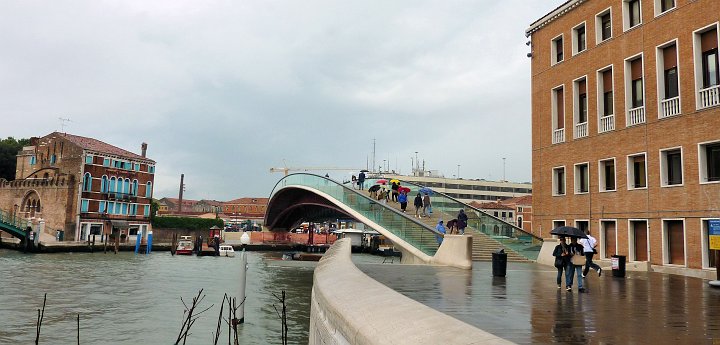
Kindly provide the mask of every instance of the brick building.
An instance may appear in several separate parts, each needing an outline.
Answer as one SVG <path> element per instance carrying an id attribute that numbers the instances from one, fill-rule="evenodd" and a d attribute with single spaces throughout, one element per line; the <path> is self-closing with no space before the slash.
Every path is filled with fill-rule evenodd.
<path id="1" fill-rule="evenodd" d="M 514 224 L 523 229 L 532 233 L 532 198 L 531 194 L 526 196 L 517 197 L 499 201 L 504 205 L 508 206 L 515 210 L 515 215 Z"/>
<path id="2" fill-rule="evenodd" d="M 526 32 L 531 42 L 533 189 L 534 234 L 546 237 L 552 228 L 565 224 L 590 229 L 600 241 L 599 258 L 607 258 L 614 254 L 627 255 L 630 261 L 649 262 L 653 268 L 687 274 L 704 274 L 703 269 L 714 267 L 713 252 L 708 249 L 708 218 L 720 218 L 720 90 L 718 84 L 718 23 L 720 19 L 720 0 L 570 0 L 530 25 Z"/>
<path id="3" fill-rule="evenodd" d="M 66 240 L 86 240 L 90 234 L 107 234 L 134 235 L 141 229 L 145 235 L 150 228 L 149 218 L 154 178 L 155 162 L 145 156 L 147 145 L 143 143 L 140 155 L 119 148 L 95 139 L 55 132 L 41 138 L 33 138 L 31 145 L 24 148 L 17 156 L 16 181 L 0 181 L 0 207 L 5 210 L 12 210 L 20 217 L 45 220 L 45 227 L 40 240 L 54 239 L 55 230 L 64 230 Z"/>

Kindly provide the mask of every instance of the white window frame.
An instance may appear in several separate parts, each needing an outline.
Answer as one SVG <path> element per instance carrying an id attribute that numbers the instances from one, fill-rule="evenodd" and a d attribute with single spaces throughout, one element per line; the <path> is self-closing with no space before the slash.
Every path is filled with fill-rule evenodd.
<path id="1" fill-rule="evenodd" d="M 553 219 L 552 222 L 552 229 L 554 229 L 561 225 L 556 224 L 562 222 L 563 225 L 561 226 L 565 226 L 567 225 L 567 221 L 564 219 Z M 553 238 L 557 239 L 558 237 L 558 236 L 553 234 L 552 237 Z"/>
<path id="2" fill-rule="evenodd" d="M 617 192 L 617 161 L 615 157 L 608 158 L 602 159 L 598 161 L 598 184 L 599 192 Z M 613 162 L 614 177 L 615 183 L 615 189 L 607 189 L 605 185 L 605 174 L 604 163 L 609 161 Z"/>
<path id="3" fill-rule="evenodd" d="M 618 253 L 619 244 L 618 239 L 619 230 L 618 227 L 618 223 L 616 219 L 599 219 L 598 222 L 599 229 L 598 236 L 599 234 L 598 242 L 600 246 L 600 250 L 599 252 L 600 258 L 605 258 L 605 259 L 609 258 L 613 254 L 608 255 L 605 251 L 605 234 L 606 230 L 602 223 L 611 222 L 615 223 L 615 253 Z"/>
<path id="4" fill-rule="evenodd" d="M 615 101 L 617 98 L 615 91 L 615 83 L 614 85 L 615 75 L 614 66 L 615 65 L 611 64 L 596 71 L 596 106 L 598 133 L 602 133 L 609 132 L 615 130 L 616 124 L 615 126 L 616 112 Z M 605 119 L 604 112 L 604 87 L 602 74 L 607 71 L 609 70 L 612 75 L 612 84 L 613 100 L 612 104 L 613 110 L 612 115 L 606 117 L 612 117 L 613 129 L 605 131 L 602 131 L 602 126 L 601 122 L 604 117 Z"/>
<path id="5" fill-rule="evenodd" d="M 662 241 L 662 261 L 663 265 L 674 267 L 688 267 L 688 262 L 687 255 L 688 257 L 687 234 L 687 229 L 686 225 L 685 218 L 661 218 Z M 678 221 L 682 221 L 683 225 L 683 234 L 684 256 L 684 265 L 671 264 L 669 263 L 670 257 L 668 242 L 668 233 L 666 223 L 666 221 Z"/>
<path id="6" fill-rule="evenodd" d="M 711 269 L 715 270 L 716 268 L 710 266 L 710 260 L 714 260 L 714 258 L 708 256 L 708 242 L 709 230 L 707 225 L 706 227 L 706 222 L 712 219 L 716 219 L 720 218 L 720 217 L 704 217 L 700 219 L 700 231 L 702 260 L 702 269 Z"/>
<path id="7" fill-rule="evenodd" d="M 590 119 L 589 103 L 588 80 L 587 75 L 585 75 L 573 80 L 573 138 L 576 139 L 584 138 L 589 136 L 589 117 Z M 586 85 L 586 104 L 587 118 L 585 122 L 586 131 L 586 135 L 582 136 L 578 135 L 577 126 L 583 124 L 578 122 L 579 120 L 579 83 L 584 81 Z"/>
<path id="8" fill-rule="evenodd" d="M 632 226 L 633 222 L 645 222 L 646 226 L 646 231 L 647 245 L 646 252 L 648 260 L 647 262 L 651 262 L 650 239 L 649 224 L 650 224 L 648 219 L 638 219 L 632 218 L 628 220 L 627 224 L 628 234 L 628 257 L 629 261 L 636 261 L 637 255 L 637 249 L 635 246 L 635 240 L 634 227 Z"/>
<path id="9" fill-rule="evenodd" d="M 698 171 L 699 175 L 698 176 L 700 184 L 716 184 L 720 183 L 720 181 L 708 181 L 707 172 L 707 164 L 706 151 L 704 147 L 710 144 L 720 144 L 720 139 L 711 141 L 707 141 L 698 143 Z"/>
<path id="10" fill-rule="evenodd" d="M 647 123 L 647 100 L 646 93 L 647 81 L 644 72 L 644 65 L 645 61 L 643 52 L 641 52 L 624 59 L 624 70 L 625 92 L 625 104 L 626 126 L 629 127 Z M 643 84 L 642 92 L 643 102 L 643 106 L 645 114 L 645 120 L 636 124 L 630 125 L 630 118 L 629 114 L 631 109 L 635 109 L 632 106 L 632 79 L 631 62 L 639 58 L 641 61 L 641 72 Z"/>
<path id="11" fill-rule="evenodd" d="M 564 52 L 565 41 L 564 38 L 564 33 L 563 35 L 562 33 L 557 36 L 553 37 L 551 40 L 551 48 L 550 50 L 551 54 L 551 58 L 550 65 L 553 66 L 562 62 L 566 60 L 566 56 Z M 557 61 L 556 62 L 557 52 L 556 45 L 555 41 L 559 38 L 562 39 L 563 53 L 563 60 Z"/>
<path id="12" fill-rule="evenodd" d="M 626 164 L 627 162 L 627 190 L 642 190 L 647 189 L 649 184 L 648 181 L 648 157 L 647 152 L 640 152 L 627 155 Z M 645 157 L 644 163 L 645 161 L 645 177 L 646 187 L 636 187 L 633 185 L 634 179 L 634 165 L 632 159 L 641 155 Z"/>
<path id="13" fill-rule="evenodd" d="M 677 38 L 656 46 L 656 61 L 657 97 L 658 119 L 667 118 L 663 116 L 662 101 L 664 100 L 665 94 L 664 55 L 663 50 L 668 47 L 675 45 L 676 49 L 676 61 L 678 62 L 676 67 L 677 71 L 678 85 L 678 98 L 680 113 L 673 115 L 674 116 L 678 116 L 682 114 L 682 84 L 680 70 L 679 48 L 678 39 Z"/>
<path id="14" fill-rule="evenodd" d="M 660 186 L 664 188 L 682 187 L 686 181 L 686 177 L 684 169 L 684 154 L 682 146 L 663 148 L 659 150 L 660 160 L 659 159 L 660 173 Z M 667 183 L 668 176 L 667 169 L 668 168 L 666 154 L 668 151 L 672 151 L 680 149 L 681 169 L 682 180 L 680 184 L 675 184 L 671 185 Z"/>
<path id="15" fill-rule="evenodd" d="M 609 7 L 595 15 L 595 31 L 596 45 L 600 44 L 613 38 L 613 24 L 614 22 L 612 14 L 612 7 Z M 610 31 L 610 37 L 604 40 L 602 38 L 602 23 L 601 16 L 610 13 L 610 20 L 611 24 Z"/>
<path id="16" fill-rule="evenodd" d="M 639 4 L 639 8 L 640 20 L 638 24 L 634 26 L 630 27 L 630 20 L 629 11 L 630 9 L 629 4 L 631 0 L 623 0 L 622 6 L 623 20 L 623 33 L 643 25 L 644 23 L 642 14 L 643 12 L 642 0 L 638 0 Z"/>
<path id="17" fill-rule="evenodd" d="M 710 108 L 703 108 L 701 103 L 700 92 L 703 88 L 702 52 L 701 39 L 702 34 L 715 28 L 718 36 L 717 40 L 720 47 L 720 22 L 714 22 L 714 23 L 693 31 L 693 58 L 694 66 L 695 88 L 696 110 L 707 109 Z"/>
<path id="18" fill-rule="evenodd" d="M 587 50 L 588 48 L 588 32 L 587 28 L 586 21 L 584 21 L 573 27 L 571 31 L 572 43 L 572 56 L 574 56 Z M 581 28 L 582 26 L 585 30 L 585 49 L 581 50 L 579 50 L 577 39 L 578 39 L 578 34 L 577 29 Z"/>
<path id="19" fill-rule="evenodd" d="M 588 194 L 590 191 L 591 184 L 590 183 L 590 166 L 589 162 L 582 162 L 574 164 L 574 172 L 573 170 L 574 176 L 573 175 L 574 182 L 574 194 L 579 195 Z M 578 180 L 578 167 L 582 165 L 586 165 L 587 167 L 587 180 L 588 184 L 587 188 L 587 192 L 580 192 L 580 185 L 581 181 Z"/>
<path id="20" fill-rule="evenodd" d="M 674 6 L 664 11 L 662 11 L 662 3 L 661 5 L 662 0 L 654 0 L 654 9 L 655 17 L 659 17 L 660 16 L 670 12 L 677 8 L 677 0 L 674 0 Z"/>
<path id="21" fill-rule="evenodd" d="M 567 94 L 565 89 L 564 84 L 560 84 L 551 89 L 551 125 L 552 123 L 551 142 L 554 144 L 565 142 L 566 130 L 566 110 L 565 101 Z M 562 125 L 563 133 L 563 137 L 561 141 L 555 142 L 554 139 L 555 131 L 559 129 L 559 124 L 557 120 L 559 107 L 557 103 L 557 99 L 556 92 L 562 88 L 563 96 L 563 100 L 562 104 L 563 110 L 563 121 Z"/>
<path id="22" fill-rule="evenodd" d="M 557 166 L 552 168 L 552 196 L 563 196 L 567 195 L 567 170 L 565 166 Z M 559 186 L 559 181 L 557 181 L 557 176 L 556 171 L 560 169 L 563 169 L 564 175 L 564 179 L 563 183 L 564 187 L 564 194 L 560 194 L 556 193 L 557 189 L 558 184 Z"/>
<path id="23" fill-rule="evenodd" d="M 588 226 L 587 230 L 591 232 L 591 223 L 589 219 L 575 219 L 574 222 L 574 226 L 579 229 L 581 228 L 578 226 L 578 222 L 586 222 Z"/>

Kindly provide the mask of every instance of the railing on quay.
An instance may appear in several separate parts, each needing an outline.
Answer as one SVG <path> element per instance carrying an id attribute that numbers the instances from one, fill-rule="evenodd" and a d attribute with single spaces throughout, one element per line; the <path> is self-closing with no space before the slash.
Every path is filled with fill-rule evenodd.
<path id="1" fill-rule="evenodd" d="M 0 210 L 0 222 L 14 228 L 21 233 L 24 232 L 27 227 L 31 225 L 31 222 L 23 217 L 17 217 L 17 215 L 12 213 Z"/>
<path id="2" fill-rule="evenodd" d="M 432 228 L 412 218 L 405 215 L 391 207 L 384 205 L 377 201 L 372 199 L 360 192 L 331 179 L 314 174 L 304 173 L 295 173 L 284 177 L 276 184 L 270 195 L 271 200 L 277 190 L 287 186 L 306 186 L 320 191 L 341 202 L 368 219 L 384 228 L 427 255 L 432 256 L 437 252 L 439 246 L 437 242 L 437 232 Z"/>

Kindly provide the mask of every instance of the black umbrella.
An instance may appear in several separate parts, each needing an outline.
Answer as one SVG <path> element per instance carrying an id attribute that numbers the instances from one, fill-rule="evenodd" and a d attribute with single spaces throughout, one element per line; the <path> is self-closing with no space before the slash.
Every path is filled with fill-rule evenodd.
<path id="1" fill-rule="evenodd" d="M 368 172 L 370 171 L 366 169 L 362 169 L 362 170 L 359 171 L 361 172 Z"/>
<path id="2" fill-rule="evenodd" d="M 573 227 L 566 226 L 562 226 L 554 229 L 549 234 L 568 237 L 584 238 L 587 238 L 586 234 L 581 230 L 577 228 Z"/>
<path id="3" fill-rule="evenodd" d="M 368 190 L 370 192 L 374 192 L 380 190 L 380 185 L 375 185 L 371 186 Z"/>

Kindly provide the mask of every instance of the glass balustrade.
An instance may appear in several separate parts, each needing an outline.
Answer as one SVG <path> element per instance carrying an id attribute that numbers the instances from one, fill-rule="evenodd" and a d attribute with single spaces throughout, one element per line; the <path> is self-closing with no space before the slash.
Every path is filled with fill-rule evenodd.
<path id="1" fill-rule="evenodd" d="M 277 190 L 283 187 L 296 185 L 310 187 L 324 193 L 348 206 L 365 217 L 379 225 L 429 256 L 433 256 L 438 248 L 436 232 L 414 219 L 406 216 L 396 210 L 370 198 L 358 191 L 330 179 L 316 175 L 304 173 L 298 173 L 289 175 L 280 180 L 271 193 L 271 198 Z"/>
<path id="2" fill-rule="evenodd" d="M 466 232 L 471 231 L 480 232 L 503 244 L 506 247 L 531 260 L 536 260 L 543 242 L 542 239 L 515 226 L 492 216 L 478 209 L 472 207 L 453 198 L 433 190 L 433 192 L 430 198 L 434 217 L 442 219 L 446 221 L 457 218 L 460 209 L 464 209 L 468 217 L 468 222 Z M 423 186 L 413 184 L 405 181 L 401 181 L 401 186 L 409 188 L 408 201 L 409 207 L 413 206 L 413 200 Z M 375 185 L 379 179 L 367 179 L 365 184 L 366 188 Z"/>

